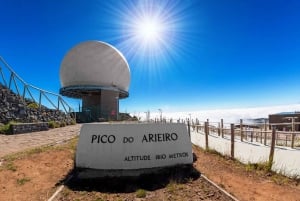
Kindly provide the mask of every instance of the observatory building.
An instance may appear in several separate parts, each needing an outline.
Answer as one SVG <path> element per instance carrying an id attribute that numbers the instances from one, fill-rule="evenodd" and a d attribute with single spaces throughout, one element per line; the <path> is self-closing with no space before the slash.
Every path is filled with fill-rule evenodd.
<path id="1" fill-rule="evenodd" d="M 118 120 L 119 112 L 119 99 L 127 98 L 129 95 L 128 91 L 130 80 L 130 72 L 128 64 L 124 56 L 114 47 L 106 43 L 98 41 L 87 41 L 79 44 L 74 47 L 64 56 L 60 69 L 60 79 L 61 85 L 60 94 L 66 96 L 73 98 L 78 98 L 82 99 L 82 108 L 78 115 L 81 122 L 91 122 L 103 120 Z"/>

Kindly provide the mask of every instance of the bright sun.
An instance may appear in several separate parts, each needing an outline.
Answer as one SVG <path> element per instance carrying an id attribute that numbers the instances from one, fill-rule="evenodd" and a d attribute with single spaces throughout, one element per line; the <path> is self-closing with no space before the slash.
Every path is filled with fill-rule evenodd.
<path id="1" fill-rule="evenodd" d="M 163 38 L 163 24 L 157 19 L 151 19 L 150 17 L 146 17 L 137 21 L 135 28 L 135 33 L 137 38 L 138 37 L 141 42 L 148 44 L 157 42 Z"/>
<path id="2" fill-rule="evenodd" d="M 121 26 L 121 44 L 120 46 L 129 58 L 139 59 L 148 66 L 154 66 L 159 62 L 163 62 L 167 61 L 168 56 L 176 54 L 175 50 L 182 43 L 178 39 L 181 33 L 180 31 L 182 18 L 180 10 L 185 8 L 181 6 L 180 0 L 172 0 L 160 1 L 154 0 L 130 1 L 130 0 L 125 4 L 122 3 L 122 9 L 113 11 L 119 15 L 118 21 Z"/>
<path id="3" fill-rule="evenodd" d="M 135 43 L 146 54 L 151 53 L 151 55 L 156 54 L 160 54 L 166 43 L 171 39 L 172 31 L 171 26 L 173 26 L 172 15 L 171 10 L 168 10 L 167 4 L 160 4 L 156 2 L 152 1 L 141 1 L 132 11 L 128 16 L 128 20 L 125 24 L 127 25 L 126 32 L 130 38 L 131 42 Z"/>

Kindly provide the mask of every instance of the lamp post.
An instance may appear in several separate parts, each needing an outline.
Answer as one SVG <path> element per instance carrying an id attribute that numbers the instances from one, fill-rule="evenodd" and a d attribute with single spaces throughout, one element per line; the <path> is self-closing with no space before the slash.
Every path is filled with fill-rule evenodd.
<path id="1" fill-rule="evenodd" d="M 158 109 L 158 110 L 160 114 L 160 122 L 162 122 L 162 109 Z"/>
<path id="2" fill-rule="evenodd" d="M 150 111 L 149 110 L 145 112 L 146 116 L 146 121 L 149 122 L 150 120 Z"/>

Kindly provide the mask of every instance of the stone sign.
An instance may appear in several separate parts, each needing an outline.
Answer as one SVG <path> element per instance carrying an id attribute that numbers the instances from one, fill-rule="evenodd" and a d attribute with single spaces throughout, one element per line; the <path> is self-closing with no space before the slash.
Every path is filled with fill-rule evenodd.
<path id="1" fill-rule="evenodd" d="M 104 124 L 98 123 L 96 124 L 84 124 L 81 129 L 79 139 L 76 156 L 76 168 L 85 168 L 97 170 L 135 170 L 149 168 L 169 167 L 178 165 L 193 164 L 192 147 L 191 142 L 185 124 L 178 123 L 162 124 Z"/>

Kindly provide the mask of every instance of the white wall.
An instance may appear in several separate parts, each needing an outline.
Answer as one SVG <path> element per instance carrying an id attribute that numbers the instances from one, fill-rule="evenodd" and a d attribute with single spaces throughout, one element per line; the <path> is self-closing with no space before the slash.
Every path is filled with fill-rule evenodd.
<path id="1" fill-rule="evenodd" d="M 296 177 L 294 176 L 300 177 L 300 150 L 296 150 L 288 148 L 284 149 L 285 148 L 275 148 L 272 170 L 290 177 Z M 234 151 L 235 158 L 245 164 L 250 163 L 257 163 L 264 162 L 268 161 L 269 157 L 270 147 L 259 144 L 253 144 L 245 142 L 242 142 L 236 139 L 235 142 L 235 153 Z M 223 138 L 213 135 L 209 135 L 208 140 L 209 148 L 215 150 L 224 155 L 230 155 L 230 150 L 231 144 L 230 139 Z M 191 139 L 192 143 L 200 147 L 205 148 L 205 136 L 203 132 L 199 131 L 199 134 L 195 131 L 191 131 Z"/>

